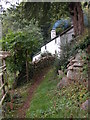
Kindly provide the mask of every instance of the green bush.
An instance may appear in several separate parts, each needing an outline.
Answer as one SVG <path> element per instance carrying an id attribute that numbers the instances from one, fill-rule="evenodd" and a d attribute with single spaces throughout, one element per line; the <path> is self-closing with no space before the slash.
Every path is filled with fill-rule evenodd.
<path id="1" fill-rule="evenodd" d="M 47 51 L 43 53 L 42 52 L 41 57 L 45 57 L 52 56 L 52 54 Z"/>
<path id="2" fill-rule="evenodd" d="M 77 38 L 70 43 L 67 43 L 64 39 L 65 42 L 63 43 L 62 43 L 60 47 L 61 49 L 60 57 L 58 60 L 57 58 L 55 62 L 56 72 L 58 69 L 62 69 L 63 66 L 63 71 L 67 68 L 67 64 L 70 62 L 68 60 L 72 57 L 76 55 L 76 52 L 77 54 L 80 49 L 83 50 L 87 48 L 88 46 L 89 44 L 90 46 L 90 37 L 88 36 L 86 36 L 83 40 L 77 41 L 78 39 Z"/>
<path id="3" fill-rule="evenodd" d="M 52 66 L 55 60 L 55 57 L 49 56 L 47 57 L 43 58 L 45 59 L 42 58 L 41 60 L 34 62 L 35 63 L 30 62 L 28 67 L 29 69 L 29 79 L 31 82 L 31 79 L 34 79 L 32 78 L 39 74 L 41 74 L 42 71 L 46 68 L 51 66 L 51 64 Z M 26 82 L 27 81 L 26 78 L 26 67 L 24 64 L 23 69 L 19 74 L 17 78 L 17 85 L 19 86 Z"/>

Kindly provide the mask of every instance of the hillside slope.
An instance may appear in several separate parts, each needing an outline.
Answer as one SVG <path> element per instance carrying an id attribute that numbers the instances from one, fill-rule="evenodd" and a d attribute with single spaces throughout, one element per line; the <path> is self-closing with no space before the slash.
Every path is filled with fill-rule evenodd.
<path id="1" fill-rule="evenodd" d="M 87 118 L 88 116 L 88 112 L 87 110 L 85 111 L 81 109 L 81 104 L 88 99 L 88 88 L 82 84 L 77 82 L 71 84 L 66 87 L 64 87 L 60 90 L 57 90 L 57 84 L 59 81 L 59 79 L 57 75 L 55 75 L 54 70 L 55 69 L 51 69 L 45 76 L 44 80 L 43 81 L 38 88 L 35 93 L 30 104 L 30 106 L 27 112 L 26 117 L 27 118 L 59 118 L 72 118 L 70 117 L 77 118 Z"/>
<path id="2" fill-rule="evenodd" d="M 47 67 L 43 69 L 44 70 L 39 72 L 41 73 L 36 74 L 32 80 L 27 83 L 23 83 L 23 85 L 15 89 L 10 91 L 12 100 L 10 101 L 12 102 L 6 102 L 5 105 L 7 106 L 7 110 L 5 111 L 6 113 L 5 117 L 8 118 L 25 118 L 26 112 L 29 107 L 30 107 L 30 103 L 34 94 L 35 91 L 41 83 L 43 81 L 44 77 L 49 70 L 51 68 Z"/>

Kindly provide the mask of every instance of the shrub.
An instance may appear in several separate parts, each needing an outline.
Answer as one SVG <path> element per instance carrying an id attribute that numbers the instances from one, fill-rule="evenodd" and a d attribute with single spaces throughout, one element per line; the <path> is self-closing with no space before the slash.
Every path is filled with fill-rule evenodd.
<path id="1" fill-rule="evenodd" d="M 62 69 L 63 66 L 63 71 L 67 68 L 67 64 L 70 62 L 68 61 L 71 57 L 75 56 L 75 55 L 80 49 L 83 50 L 87 48 L 88 46 L 89 44 L 90 46 L 90 37 L 87 35 L 85 38 L 79 41 L 76 37 L 75 40 L 71 41 L 71 43 L 69 43 L 68 44 L 67 39 L 62 40 L 63 42 L 62 41 L 60 47 L 61 51 L 60 54 L 60 58 L 58 59 L 56 59 L 55 64 L 54 64 L 56 68 L 56 72 L 58 69 Z"/>
<path id="2" fill-rule="evenodd" d="M 45 57 L 52 56 L 52 54 L 47 51 L 43 53 L 42 52 L 41 57 Z"/>
<path id="3" fill-rule="evenodd" d="M 53 65 L 54 61 L 55 61 L 55 57 L 49 56 L 44 58 L 43 58 L 38 61 L 32 62 L 34 63 L 30 62 L 28 67 L 29 69 L 29 80 L 32 81 L 30 80 L 34 78 L 32 77 L 37 77 L 35 76 L 42 73 L 40 72 L 44 70 L 44 68 L 51 67 L 49 66 Z M 26 78 L 26 68 L 27 67 L 23 66 L 23 69 L 19 74 L 17 78 L 17 84 L 18 86 L 23 84 L 21 83 L 25 83 L 27 81 Z"/>

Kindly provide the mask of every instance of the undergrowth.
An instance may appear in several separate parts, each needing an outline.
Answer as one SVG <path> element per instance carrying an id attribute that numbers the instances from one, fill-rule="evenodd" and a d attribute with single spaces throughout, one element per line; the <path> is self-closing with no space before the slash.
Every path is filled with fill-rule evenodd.
<path id="1" fill-rule="evenodd" d="M 83 50 L 87 48 L 88 46 L 89 44 L 90 46 L 90 36 L 88 34 L 88 29 L 86 28 L 84 33 L 83 34 L 83 35 L 78 36 L 73 39 L 72 40 L 72 41 L 68 43 L 67 40 L 67 38 L 66 38 L 63 40 L 61 42 L 60 49 L 61 47 L 60 58 L 57 58 L 55 62 L 56 72 L 58 69 L 62 69 L 64 71 L 67 67 L 68 62 L 69 64 L 69 59 L 77 54 L 79 50 Z"/>
<path id="2" fill-rule="evenodd" d="M 5 112 L 5 118 L 18 118 L 18 109 L 20 109 L 24 103 L 28 95 L 28 89 L 29 89 L 31 85 L 30 81 L 29 83 L 23 84 L 23 86 L 21 86 L 16 89 L 12 92 L 12 89 L 11 92 L 10 92 L 12 97 L 16 96 L 16 99 L 15 97 L 13 102 L 12 106 L 13 104 L 13 109 L 11 110 L 10 106 L 7 102 L 7 105 L 6 103 L 7 109 Z M 18 98 L 18 96 L 19 96 L 19 97 Z"/>
<path id="3" fill-rule="evenodd" d="M 30 104 L 30 107 L 27 112 L 26 117 L 27 118 L 70 118 L 72 116 L 74 118 L 87 118 L 88 116 L 88 112 L 81 109 L 81 104 L 86 100 L 89 98 L 88 92 L 88 88 L 82 83 L 78 83 L 72 84 L 66 87 L 64 87 L 60 90 L 57 90 L 57 84 L 59 81 L 59 79 L 54 75 L 54 71 L 52 68 L 45 77 L 44 80 L 36 91 L 34 95 Z"/>

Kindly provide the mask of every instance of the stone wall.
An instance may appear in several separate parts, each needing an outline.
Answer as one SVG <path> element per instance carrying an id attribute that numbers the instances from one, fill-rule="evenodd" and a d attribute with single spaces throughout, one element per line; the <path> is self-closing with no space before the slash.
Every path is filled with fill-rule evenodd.
<path id="1" fill-rule="evenodd" d="M 60 89 L 63 87 L 67 86 L 72 83 L 78 82 L 79 83 L 83 83 L 86 87 L 88 84 L 88 76 L 87 72 L 86 74 L 82 71 L 84 71 L 84 67 L 87 63 L 87 60 L 84 60 L 84 56 L 86 59 L 87 57 L 85 52 L 79 53 L 81 52 L 77 53 L 75 57 L 73 57 L 69 60 L 69 64 L 67 66 L 67 75 L 63 75 L 65 74 L 60 70 L 58 72 L 60 76 L 63 76 L 59 83 L 58 82 L 57 88 Z"/>
<path id="2" fill-rule="evenodd" d="M 77 55 L 76 53 L 76 56 L 72 58 L 67 66 L 67 78 L 71 80 L 73 80 L 80 81 L 85 79 L 86 77 L 83 73 L 83 67 L 85 63 L 86 65 L 86 61 L 84 60 L 83 59 L 84 55 L 85 56 L 87 55 L 83 52 L 82 54 L 78 53 Z"/>

